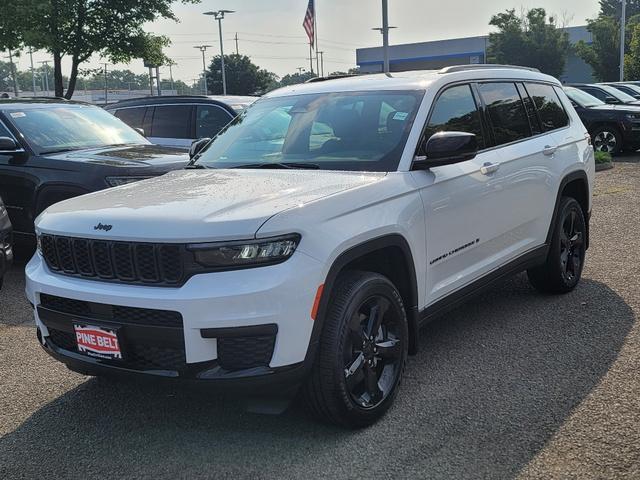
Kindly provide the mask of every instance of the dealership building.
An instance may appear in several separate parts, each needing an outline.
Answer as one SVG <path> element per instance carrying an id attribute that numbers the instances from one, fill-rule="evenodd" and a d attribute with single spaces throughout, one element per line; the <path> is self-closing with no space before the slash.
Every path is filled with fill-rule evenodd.
<path id="1" fill-rule="evenodd" d="M 438 69 L 448 66 L 457 65 L 486 63 L 486 54 L 489 43 L 489 36 L 470 37 L 417 43 L 394 45 L 390 46 L 390 71 L 396 71 Z M 591 68 L 571 50 L 567 59 L 564 73 L 559 79 L 565 83 L 578 82 L 590 82 L 594 81 Z M 362 73 L 374 73 L 383 71 L 383 47 L 356 49 L 356 62 Z M 592 38 L 585 26 L 566 27 L 572 45 L 581 40 L 591 44 Z"/>

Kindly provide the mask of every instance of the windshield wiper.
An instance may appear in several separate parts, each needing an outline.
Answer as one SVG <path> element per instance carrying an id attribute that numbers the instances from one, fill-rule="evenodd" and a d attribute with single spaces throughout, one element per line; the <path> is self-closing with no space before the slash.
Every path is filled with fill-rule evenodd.
<path id="1" fill-rule="evenodd" d="M 73 151 L 82 150 L 82 148 L 62 148 L 58 149 L 55 149 L 41 152 L 40 154 L 43 155 L 53 154 L 69 152 Z"/>
<path id="2" fill-rule="evenodd" d="M 277 162 L 275 163 L 265 163 L 245 164 L 236 166 L 231 168 L 260 169 L 312 169 L 316 170 L 321 168 L 318 164 L 303 162 Z"/>

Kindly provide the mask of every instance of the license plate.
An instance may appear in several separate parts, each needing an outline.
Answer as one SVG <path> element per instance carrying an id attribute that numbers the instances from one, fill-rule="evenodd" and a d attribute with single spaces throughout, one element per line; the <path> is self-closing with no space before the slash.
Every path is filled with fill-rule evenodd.
<path id="1" fill-rule="evenodd" d="M 92 357 L 107 359 L 122 359 L 122 355 L 116 331 L 106 328 L 88 325 L 74 324 L 76 340 L 79 352 Z"/>

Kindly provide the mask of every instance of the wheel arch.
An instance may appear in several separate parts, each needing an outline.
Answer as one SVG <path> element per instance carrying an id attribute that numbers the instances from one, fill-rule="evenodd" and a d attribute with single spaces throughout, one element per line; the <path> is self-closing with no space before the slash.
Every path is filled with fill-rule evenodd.
<path id="1" fill-rule="evenodd" d="M 311 365 L 315 356 L 323 326 L 323 322 L 327 312 L 332 291 L 336 280 L 341 273 L 348 270 L 364 270 L 382 274 L 390 279 L 399 291 L 405 305 L 409 331 L 409 353 L 416 354 L 418 345 L 418 287 L 414 261 L 410 246 L 405 237 L 399 234 L 389 234 L 371 239 L 349 248 L 340 254 L 333 262 L 326 277 L 314 325 L 305 363 Z"/>
<path id="2" fill-rule="evenodd" d="M 562 179 L 558 191 L 551 223 L 546 238 L 546 244 L 549 245 L 553 234 L 553 229 L 558 217 L 560 204 L 562 196 L 569 196 L 576 199 L 580 205 L 582 209 L 586 224 L 586 247 L 588 250 L 589 244 L 589 218 L 590 214 L 589 187 L 588 178 L 586 172 L 582 170 L 578 170 L 569 173 Z"/>

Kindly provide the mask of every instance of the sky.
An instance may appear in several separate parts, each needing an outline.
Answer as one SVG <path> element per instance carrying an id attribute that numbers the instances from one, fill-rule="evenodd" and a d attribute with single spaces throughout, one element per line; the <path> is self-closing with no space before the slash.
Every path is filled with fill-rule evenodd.
<path id="1" fill-rule="evenodd" d="M 217 25 L 213 18 L 202 14 L 206 11 L 223 9 L 236 10 L 223 21 L 223 41 L 226 54 L 236 50 L 234 38 L 237 32 L 239 53 L 247 55 L 258 65 L 281 76 L 296 72 L 298 67 L 309 68 L 307 39 L 302 24 L 308 0 L 204 0 L 199 4 L 174 3 L 174 10 L 180 22 L 163 20 L 147 24 L 147 31 L 168 36 L 173 42 L 164 52 L 178 64 L 173 70 L 174 77 L 191 84 L 202 70 L 202 55 L 194 46 L 205 44 L 213 46 L 206 53 L 207 64 L 220 50 Z M 567 26 L 583 25 L 586 19 L 595 17 L 599 9 L 599 0 L 521 0 L 516 3 L 512 0 L 454 0 L 450 1 L 416 0 L 389 0 L 389 25 L 397 27 L 390 32 L 390 44 L 409 43 L 481 35 L 490 32 L 488 23 L 492 15 L 510 8 L 518 10 L 540 7 L 564 20 Z M 324 51 L 324 74 L 355 67 L 355 48 L 381 45 L 382 40 L 380 33 L 370 29 L 381 26 L 381 0 L 316 0 L 319 50 Z M 128 65 L 115 65 L 111 68 L 128 68 L 137 73 L 146 72 L 140 60 L 134 60 Z M 18 62 L 20 69 L 29 69 L 29 55 L 23 55 Z M 102 59 L 96 55 L 83 68 L 98 67 Z M 46 52 L 36 52 L 34 62 L 52 59 Z M 168 78 L 168 68 L 162 68 L 160 77 Z M 70 64 L 66 62 L 62 64 L 66 75 L 69 70 Z"/>

